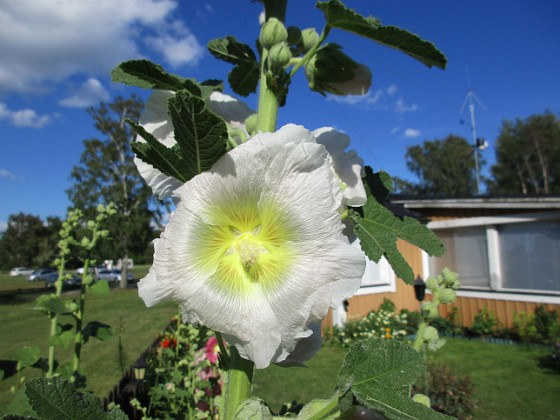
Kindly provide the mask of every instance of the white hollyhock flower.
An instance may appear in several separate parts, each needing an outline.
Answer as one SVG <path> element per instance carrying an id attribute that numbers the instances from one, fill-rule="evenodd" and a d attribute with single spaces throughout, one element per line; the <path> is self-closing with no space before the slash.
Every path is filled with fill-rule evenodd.
<path id="1" fill-rule="evenodd" d="M 344 198 L 343 204 L 354 207 L 361 207 L 366 204 L 367 198 L 362 179 L 362 174 L 364 162 L 353 149 L 347 152 L 344 150 L 350 145 L 350 139 L 347 135 L 337 131 L 330 127 L 324 127 L 313 131 L 317 143 L 323 144 L 333 159 L 335 173 L 341 183 L 341 187 Z"/>
<path id="2" fill-rule="evenodd" d="M 145 107 L 140 117 L 139 122 L 143 127 L 167 147 L 171 147 L 176 143 L 172 123 L 168 113 L 167 100 L 174 96 L 174 92 L 155 90 L 145 103 Z M 231 129 L 244 130 L 244 120 L 255 113 L 243 103 L 228 95 L 215 91 L 210 96 L 206 103 L 209 109 L 224 119 Z M 183 184 L 177 179 L 161 172 L 139 158 L 135 158 L 134 161 L 141 175 L 152 189 L 154 194 L 160 199 L 170 197 L 174 190 Z M 144 141 L 139 135 L 137 141 Z"/>
<path id="3" fill-rule="evenodd" d="M 252 360 L 257 368 L 263 368 L 274 362 L 296 363 L 309 356 L 306 348 L 295 351 L 297 342 L 313 335 L 311 326 L 325 316 L 329 307 L 335 307 L 359 288 L 365 265 L 364 253 L 349 244 L 342 232 L 343 228 L 338 212 L 342 197 L 336 189 L 330 156 L 324 147 L 313 142 L 313 134 L 303 128 L 291 125 L 276 132 L 260 134 L 221 157 L 210 170 L 195 177 L 174 192 L 180 200 L 173 218 L 155 244 L 154 263 L 149 273 L 139 284 L 139 294 L 148 306 L 170 299 L 181 302 L 185 321 L 202 324 L 221 333 L 228 342 L 236 346 L 242 357 Z"/>

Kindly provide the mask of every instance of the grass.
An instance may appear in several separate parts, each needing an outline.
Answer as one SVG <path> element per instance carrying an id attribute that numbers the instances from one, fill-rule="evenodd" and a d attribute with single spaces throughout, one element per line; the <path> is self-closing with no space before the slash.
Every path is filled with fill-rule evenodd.
<path id="1" fill-rule="evenodd" d="M 118 380 L 122 373 L 120 368 L 118 330 L 122 331 L 121 340 L 123 348 L 122 353 L 126 368 L 132 364 L 140 354 L 155 338 L 176 312 L 176 304 L 167 304 L 148 309 L 139 298 L 135 289 L 112 289 L 109 296 L 102 297 L 90 295 L 87 299 L 85 312 L 85 322 L 96 320 L 111 325 L 115 336 L 104 342 L 92 338 L 83 348 L 82 369 L 88 379 L 88 389 L 103 398 Z M 31 309 L 35 298 L 33 295 L 19 295 L 0 301 L 0 359 L 8 359 L 11 353 L 25 346 L 36 345 L 41 347 L 42 355 L 46 356 L 49 321 L 46 316 Z M 15 376 L 0 382 L 0 413 L 12 399 L 12 395 L 9 391 L 10 387 L 16 383 Z M 71 350 L 57 352 L 57 359 L 63 363 L 70 360 Z M 37 369 L 27 369 L 24 373 L 28 378 L 39 373 Z M 136 269 L 137 274 L 147 271 L 148 267 Z M 75 292 L 70 292 L 64 297 L 69 298 L 77 296 Z M 65 317 L 64 321 L 72 322 L 71 318 Z"/>
<path id="2" fill-rule="evenodd" d="M 546 354 L 546 349 L 521 346 L 502 345 L 459 339 L 449 339 L 446 345 L 436 353 L 429 355 L 437 360 L 445 362 L 462 374 L 469 376 L 475 385 L 475 396 L 479 406 L 473 417 L 477 419 L 551 419 L 558 418 L 558 410 L 557 399 L 560 394 L 560 375 L 539 367 L 539 358 Z M 307 369 L 292 368 L 286 369 L 274 366 L 269 369 L 255 372 L 254 394 L 263 399 L 276 411 L 284 404 L 295 399 L 302 404 L 316 397 L 325 398 L 332 395 L 344 354 L 343 350 L 336 347 L 324 346 L 320 353 L 311 360 Z"/>

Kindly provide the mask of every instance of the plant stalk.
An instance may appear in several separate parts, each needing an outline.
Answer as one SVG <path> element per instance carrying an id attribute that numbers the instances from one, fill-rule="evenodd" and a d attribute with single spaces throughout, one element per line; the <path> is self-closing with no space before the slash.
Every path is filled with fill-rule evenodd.
<path id="1" fill-rule="evenodd" d="M 235 347 L 231 345 L 230 350 L 229 366 L 224 373 L 224 388 L 222 404 L 220 412 L 220 418 L 226 420 L 233 420 L 237 411 L 242 402 L 250 397 L 254 366 L 253 362 L 242 358 Z"/>
<path id="2" fill-rule="evenodd" d="M 61 253 L 59 269 L 58 273 L 58 277 L 55 283 L 56 290 L 55 295 L 60 298 L 62 292 L 63 280 L 65 265 L 64 248 Z M 48 360 L 48 370 L 46 376 L 48 378 L 52 378 L 54 374 L 55 350 L 55 346 L 52 344 L 49 345 Z M 51 321 L 50 336 L 51 340 L 56 336 L 56 332 L 58 324 L 58 313 L 53 313 L 51 316 Z M 67 249 L 67 244 L 63 246 Z"/>

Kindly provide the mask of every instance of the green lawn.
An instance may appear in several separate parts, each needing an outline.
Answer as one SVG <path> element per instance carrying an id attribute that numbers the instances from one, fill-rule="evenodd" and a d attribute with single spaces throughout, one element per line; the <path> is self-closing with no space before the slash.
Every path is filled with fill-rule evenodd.
<path id="1" fill-rule="evenodd" d="M 558 398 L 560 394 L 560 374 L 548 371 L 539 367 L 539 358 L 547 352 L 541 348 L 528 348 L 521 346 L 500 345 L 459 339 L 450 339 L 444 347 L 430 356 L 447 363 L 459 372 L 470 376 L 476 387 L 475 396 L 479 406 L 474 419 L 554 419 L 559 417 Z M 326 397 L 332 394 L 344 353 L 341 349 L 325 346 L 321 351 L 309 364 L 309 368 L 295 368 L 285 369 L 274 366 L 269 369 L 255 372 L 254 394 L 263 399 L 276 411 L 285 403 L 295 399 L 299 402 L 306 402 L 315 397 Z"/>
<path id="2" fill-rule="evenodd" d="M 176 304 L 167 304 L 148 309 L 138 297 L 136 289 L 119 290 L 112 289 L 111 294 L 105 297 L 89 296 L 86 305 L 85 323 L 96 320 L 113 326 L 114 336 L 107 341 L 103 342 L 93 339 L 83 347 L 83 370 L 87 377 L 89 389 L 103 398 L 121 376 L 119 361 L 118 330 L 122 330 L 121 340 L 123 347 L 124 360 L 127 366 L 133 363 L 142 351 L 148 346 L 176 312 Z M 36 296 L 20 295 L 0 302 L 0 359 L 7 359 L 12 352 L 26 345 L 37 345 L 41 347 L 43 356 L 47 354 L 47 339 L 49 328 L 49 321 L 47 317 L 31 309 Z M 12 397 L 9 389 L 15 382 L 15 376 L 0 382 L 0 413 Z M 62 361 L 69 360 L 69 351 L 56 357 Z M 26 377 L 38 371 L 33 369 L 26 370 Z M 77 292 L 71 292 L 64 297 L 71 298 Z M 147 268 L 140 271 L 145 272 Z"/>

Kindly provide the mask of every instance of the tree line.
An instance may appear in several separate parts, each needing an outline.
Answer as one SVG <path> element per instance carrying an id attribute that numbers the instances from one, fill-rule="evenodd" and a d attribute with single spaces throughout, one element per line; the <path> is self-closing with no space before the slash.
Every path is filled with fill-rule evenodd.
<path id="1" fill-rule="evenodd" d="M 549 111 L 522 119 L 518 118 L 512 121 L 504 121 L 494 145 L 496 154 L 496 162 L 489 168 L 490 176 L 480 178 L 487 188 L 486 195 L 560 194 L 560 122 L 558 116 Z M 421 144 L 408 147 L 405 156 L 407 167 L 416 177 L 416 182 L 394 177 L 394 192 L 407 195 L 419 195 L 436 198 L 473 196 L 477 194 L 477 187 L 475 153 L 478 153 L 478 162 L 480 167 L 486 164 L 479 150 L 464 138 L 456 135 L 450 135 L 443 139 L 427 140 Z"/>
<path id="2" fill-rule="evenodd" d="M 96 205 L 114 203 L 118 213 L 106 222 L 111 237 L 96 252 L 100 261 L 104 259 L 123 259 L 123 270 L 127 268 L 126 260 L 132 256 L 136 261 L 151 261 L 152 252 L 151 241 L 157 236 L 162 217 L 169 209 L 169 203 L 158 202 L 139 174 L 134 163 L 131 148 L 134 136 L 126 122 L 127 118 L 137 121 L 143 106 L 142 100 L 134 95 L 127 99 L 119 97 L 110 103 L 103 103 L 88 110 L 101 137 L 83 140 L 84 150 L 79 161 L 70 174 L 73 184 L 67 192 L 73 208 L 80 208 L 89 218 L 94 217 Z M 550 111 L 523 119 L 504 121 L 495 142 L 496 162 L 490 168 L 490 177 L 483 179 L 489 195 L 560 194 L 560 119 Z M 398 194 L 417 195 L 436 198 L 473 196 L 477 193 L 474 153 L 481 153 L 464 138 L 456 135 L 450 135 L 443 139 L 428 140 L 408 148 L 405 157 L 408 169 L 418 178 L 415 182 L 394 177 L 394 192 Z M 44 221 L 37 216 L 21 213 L 9 216 L 6 230 L 0 238 L 0 267 L 4 269 L 19 266 L 48 266 L 53 262 L 60 228 L 62 223 L 59 217 L 49 217 Z M 80 266 L 80 254 L 70 257 L 69 267 Z M 485 165 L 484 159 L 479 154 L 479 165 Z M 124 288 L 127 276 L 122 274 Z"/>

